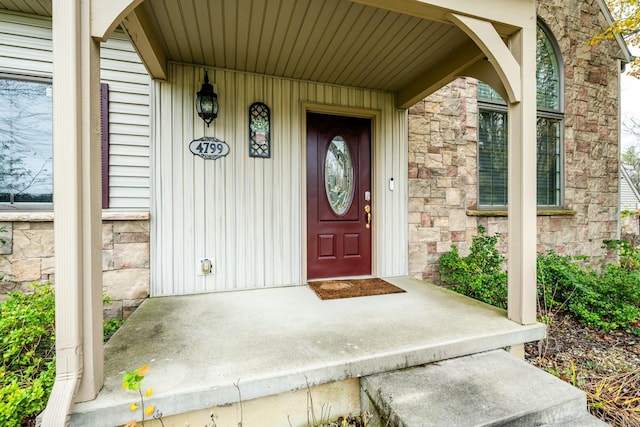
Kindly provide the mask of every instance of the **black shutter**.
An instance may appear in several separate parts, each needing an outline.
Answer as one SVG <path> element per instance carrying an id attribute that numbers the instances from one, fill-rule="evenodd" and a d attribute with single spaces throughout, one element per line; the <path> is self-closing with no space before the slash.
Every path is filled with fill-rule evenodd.
<path id="1" fill-rule="evenodd" d="M 101 100 L 100 104 L 101 108 L 101 134 L 102 168 L 102 208 L 105 209 L 109 208 L 109 113 L 108 109 L 109 103 L 109 92 L 107 83 L 101 83 Z"/>

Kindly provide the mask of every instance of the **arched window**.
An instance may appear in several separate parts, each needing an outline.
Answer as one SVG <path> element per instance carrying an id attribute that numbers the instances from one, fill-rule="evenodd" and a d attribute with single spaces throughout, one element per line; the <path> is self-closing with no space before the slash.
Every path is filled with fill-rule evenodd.
<path id="1" fill-rule="evenodd" d="M 538 207 L 562 207 L 562 196 L 563 147 L 562 140 L 563 119 L 562 74 L 561 59 L 557 45 L 546 27 L 539 23 L 537 31 L 536 69 L 537 91 L 537 203 Z M 507 195 L 508 176 L 507 153 L 507 126 L 508 120 L 506 103 L 493 89 L 483 82 L 478 83 L 479 124 L 478 159 L 478 206 L 487 208 L 506 207 L 508 202 Z"/>

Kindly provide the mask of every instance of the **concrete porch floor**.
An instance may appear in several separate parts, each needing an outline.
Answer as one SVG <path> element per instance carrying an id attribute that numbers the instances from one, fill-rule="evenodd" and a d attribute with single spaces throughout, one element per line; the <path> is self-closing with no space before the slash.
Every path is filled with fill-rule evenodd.
<path id="1" fill-rule="evenodd" d="M 143 387 L 153 387 L 153 402 L 166 416 L 228 404 L 238 400 L 238 391 L 234 385 L 239 380 L 243 401 L 305 388 L 307 384 L 316 385 L 398 369 L 538 340 L 545 335 L 545 327 L 540 324 L 522 326 L 508 320 L 505 312 L 447 290 L 407 277 L 384 279 L 408 291 L 398 294 L 322 301 L 306 286 L 300 286 L 149 299 L 142 304 L 105 346 L 105 385 L 95 400 L 75 405 L 71 425 L 104 426 L 124 424 L 133 417 L 128 408 L 133 396 L 121 389 L 122 372 L 147 364 L 151 367 Z"/>

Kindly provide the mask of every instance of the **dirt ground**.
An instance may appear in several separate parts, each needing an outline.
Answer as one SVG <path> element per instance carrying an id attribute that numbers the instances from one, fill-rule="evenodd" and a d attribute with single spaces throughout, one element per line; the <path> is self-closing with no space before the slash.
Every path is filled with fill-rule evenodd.
<path id="1" fill-rule="evenodd" d="M 640 426 L 640 337 L 628 331 L 612 331 L 607 333 L 590 328 L 580 324 L 569 313 L 557 313 L 551 317 L 547 339 L 536 343 L 526 344 L 526 358 L 528 362 L 555 375 L 585 391 L 587 395 L 591 413 L 613 426 L 636 427 Z"/>

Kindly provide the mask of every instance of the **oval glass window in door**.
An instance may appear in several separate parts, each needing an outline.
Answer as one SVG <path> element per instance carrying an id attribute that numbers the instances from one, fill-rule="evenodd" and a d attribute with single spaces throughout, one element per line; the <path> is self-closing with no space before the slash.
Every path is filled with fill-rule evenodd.
<path id="1" fill-rule="evenodd" d="M 340 136 L 336 136 L 332 140 L 328 148 L 325 161 L 325 188 L 328 201 L 333 211 L 338 215 L 344 215 L 348 210 L 352 202 L 354 190 L 354 177 L 352 157 L 346 141 Z"/>

